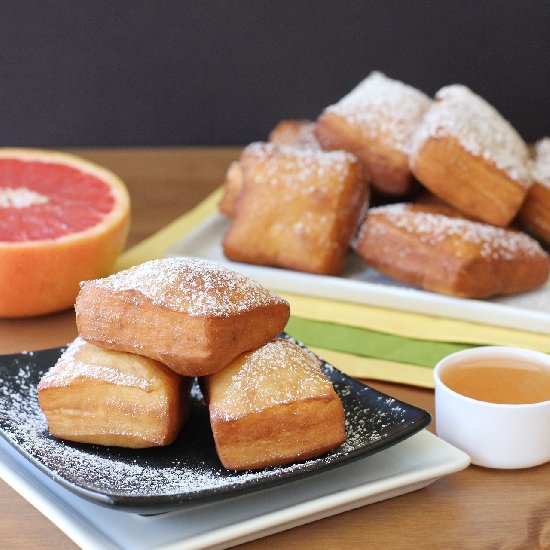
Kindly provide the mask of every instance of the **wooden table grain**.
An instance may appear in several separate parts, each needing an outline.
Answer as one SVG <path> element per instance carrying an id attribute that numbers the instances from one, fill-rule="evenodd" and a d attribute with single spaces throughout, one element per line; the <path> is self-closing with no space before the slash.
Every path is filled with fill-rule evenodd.
<path id="1" fill-rule="evenodd" d="M 396 549 L 423 548 L 452 548 L 469 549 L 486 548 L 527 549 L 550 548 L 550 464 L 524 470 L 492 470 L 471 466 L 466 470 L 446 477 L 421 490 L 351 511 L 242 545 L 243 550 L 257 550 L 271 548 L 300 549 L 311 546 L 320 550 L 329 549 L 391 548 Z M 239 155 L 239 148 L 171 148 L 139 149 L 80 149 L 73 152 L 113 170 L 127 183 L 132 202 L 132 220 L 128 246 L 136 244 L 191 208 L 221 184 L 228 164 Z M 0 548 L 18 549 L 41 548 L 46 549 L 77 548 L 65 534 L 4 483 L 0 481 Z M 65 343 L 76 335 L 73 312 L 67 312 L 28 320 L 0 320 L 0 354 L 55 346 Z M 435 413 L 433 391 L 377 381 L 367 381 L 373 387 Z"/>

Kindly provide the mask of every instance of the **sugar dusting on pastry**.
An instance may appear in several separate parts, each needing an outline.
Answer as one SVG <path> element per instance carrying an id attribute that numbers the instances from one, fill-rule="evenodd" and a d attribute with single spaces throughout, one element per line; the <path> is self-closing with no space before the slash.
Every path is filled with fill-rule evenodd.
<path id="1" fill-rule="evenodd" d="M 294 147 L 261 142 L 255 142 L 247 146 L 242 158 L 253 164 L 262 163 L 263 172 L 260 179 L 263 183 L 275 185 L 285 185 L 297 192 L 307 194 L 321 190 L 327 180 L 333 178 L 335 174 L 345 177 L 349 172 L 351 164 L 355 164 L 357 160 L 353 154 L 343 151 L 326 151 L 311 149 L 301 149 Z M 273 158 L 275 162 L 268 162 Z"/>
<path id="2" fill-rule="evenodd" d="M 527 256 L 538 256 L 543 252 L 538 242 L 527 235 L 521 232 L 456 217 L 452 217 L 437 213 L 419 211 L 405 203 L 399 203 L 370 209 L 367 218 L 379 214 L 384 215 L 389 222 L 395 226 L 406 231 L 417 234 L 424 243 L 433 244 L 447 240 L 455 236 L 463 241 L 479 246 L 481 255 L 487 258 L 506 260 L 515 258 L 520 254 Z M 382 226 L 377 226 L 377 231 L 382 232 L 386 231 Z"/>
<path id="3" fill-rule="evenodd" d="M 290 145 L 300 148 L 309 149 L 320 150 L 320 145 L 315 136 L 314 130 L 315 128 L 315 123 L 311 122 L 299 125 L 296 130 L 293 141 Z"/>
<path id="4" fill-rule="evenodd" d="M 326 377 L 321 373 L 319 361 L 312 355 L 287 340 L 277 340 L 267 344 L 256 350 L 245 355 L 238 367 L 232 374 L 231 382 L 226 393 L 222 395 L 211 412 L 215 417 L 221 411 L 231 410 L 233 419 L 257 412 L 278 405 L 292 403 L 310 398 L 318 398 L 323 395 L 329 396 L 333 395 L 332 386 Z M 233 370 L 233 366 L 227 367 Z"/>
<path id="5" fill-rule="evenodd" d="M 432 101 L 424 94 L 418 90 L 400 81 L 391 79 L 379 72 L 373 72 L 337 103 L 328 107 L 325 112 L 331 112 L 348 120 L 351 124 L 356 125 L 372 139 L 380 139 L 405 154 L 409 153 L 413 132 Z"/>
<path id="6" fill-rule="evenodd" d="M 312 211 L 304 210 L 299 221 L 295 226 L 296 234 L 300 235 L 305 229 L 303 224 L 317 223 L 330 226 L 336 217 L 348 215 L 348 208 L 329 208 L 325 203 L 332 200 L 335 207 L 340 204 L 340 193 L 334 193 L 334 188 L 339 189 L 344 181 L 350 174 L 354 166 L 357 170 L 358 162 L 356 156 L 346 151 L 329 151 L 306 149 L 298 149 L 294 147 L 261 142 L 255 142 L 247 146 L 243 155 L 245 170 L 255 170 L 255 165 L 262 165 L 254 174 L 254 180 L 256 184 L 282 188 L 281 202 L 288 200 L 294 201 L 297 195 L 307 196 L 317 207 Z M 362 187 L 357 185 L 349 202 L 353 208 L 360 202 L 365 202 Z"/>
<path id="7" fill-rule="evenodd" d="M 315 135 L 315 123 L 310 121 L 302 120 L 287 120 L 278 124 L 271 133 L 269 139 L 270 143 L 276 144 L 280 146 L 290 146 L 302 149 L 308 149 L 321 150 L 320 145 Z"/>
<path id="8" fill-rule="evenodd" d="M 523 140 L 509 122 L 500 115 L 489 103 L 465 86 L 456 84 L 444 87 L 439 90 L 432 105 L 426 114 L 413 139 L 412 154 L 418 152 L 426 140 L 432 138 L 436 139 L 449 137 L 457 139 L 461 146 L 470 154 L 491 163 L 521 185 L 527 187 L 531 184 L 532 180 L 528 164 L 528 150 Z"/>
<path id="9" fill-rule="evenodd" d="M 341 181 L 348 177 L 353 166 L 357 166 L 357 158 L 353 154 L 343 151 L 328 151 L 304 149 L 261 142 L 254 142 L 247 147 L 243 156 L 246 160 L 245 166 L 254 170 L 254 165 L 261 164 L 261 169 L 255 173 L 255 183 L 261 185 L 269 185 L 283 189 L 282 200 L 295 200 L 297 194 L 309 197 L 314 203 L 332 200 L 338 202 L 340 195 L 331 189 L 339 186 Z M 348 209 L 336 208 L 337 204 L 334 204 L 335 208 L 328 208 L 325 204 L 322 214 L 317 207 L 314 211 L 303 211 L 301 220 L 292 226 L 295 234 L 299 237 L 312 228 L 312 224 L 322 224 L 329 228 L 338 216 L 347 215 Z M 362 190 L 358 185 L 350 200 L 350 205 L 355 207 L 362 198 Z M 339 247 L 340 245 L 327 238 L 322 232 L 319 247 Z M 282 224 L 280 230 L 284 229 Z"/>
<path id="10" fill-rule="evenodd" d="M 82 285 L 92 284 L 116 292 L 135 291 L 156 305 L 193 316 L 216 316 L 223 317 L 251 310 L 255 308 L 275 303 L 287 302 L 255 281 L 231 269 L 199 258 L 175 257 L 149 261 L 105 278 L 82 283 Z"/>
<path id="11" fill-rule="evenodd" d="M 546 137 L 538 141 L 535 145 L 535 156 L 532 169 L 533 177 L 536 182 L 550 188 L 550 138 Z"/>
<path id="12" fill-rule="evenodd" d="M 79 360 L 78 355 L 84 345 L 89 345 L 82 338 L 77 337 L 70 345 L 54 366 L 44 375 L 39 384 L 38 389 L 41 390 L 47 388 L 68 386 L 74 381 L 79 378 L 96 379 L 111 384 L 134 387 L 146 390 L 151 386 L 151 381 L 136 374 L 131 374 L 115 368 L 104 365 L 92 364 Z"/>

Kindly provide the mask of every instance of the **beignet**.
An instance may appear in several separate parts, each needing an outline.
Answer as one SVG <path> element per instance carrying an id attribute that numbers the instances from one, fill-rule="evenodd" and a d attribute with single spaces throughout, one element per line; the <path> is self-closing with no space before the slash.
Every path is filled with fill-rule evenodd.
<path id="1" fill-rule="evenodd" d="M 345 439 L 344 409 L 331 383 L 322 373 L 318 362 L 313 356 L 287 340 L 276 340 L 265 345 L 258 350 L 241 355 L 226 368 L 206 378 L 205 382 L 212 429 L 219 458 L 226 469 L 239 470 L 265 468 L 303 460 L 320 455 L 340 445 Z"/>
<path id="2" fill-rule="evenodd" d="M 219 211 L 234 220 L 237 214 L 238 201 L 243 187 L 243 182 L 241 166 L 239 161 L 234 161 L 229 165 L 223 185 L 223 194 L 219 204 Z"/>
<path id="3" fill-rule="evenodd" d="M 49 430 L 55 437 L 78 442 L 138 448 L 167 445 L 174 440 L 187 416 L 191 379 L 183 378 L 159 362 L 135 355 L 102 349 L 86 342 L 78 337 L 73 341 L 54 366 L 42 378 L 38 387 L 39 404 L 47 419 Z"/>
<path id="4" fill-rule="evenodd" d="M 532 182 L 529 170 L 529 156 L 527 147 L 515 129 L 490 105 L 463 85 L 453 85 L 442 88 L 423 119 L 414 137 L 410 160 L 411 169 L 418 180 L 433 193 L 449 204 L 473 218 L 498 226 L 507 226 L 518 211 Z"/>
<path id="5" fill-rule="evenodd" d="M 386 194 L 401 196 L 409 192 L 413 184 L 408 158 L 412 137 L 431 100 L 420 91 L 399 81 L 391 79 L 378 72 L 373 72 L 337 103 L 326 108 L 317 121 L 316 136 L 322 147 L 328 150 L 342 149 L 355 154 L 363 164 L 374 188 Z"/>
<path id="6" fill-rule="evenodd" d="M 254 349 L 277 336 L 283 329 L 289 317 L 289 303 L 254 281 L 230 269 L 201 259 L 178 257 L 150 261 L 102 279 L 83 282 L 75 305 L 78 330 L 84 339 L 101 347 L 138 354 L 160 361 L 183 376 L 201 376 L 220 370 L 241 353 Z"/>
<path id="7" fill-rule="evenodd" d="M 255 264 L 276 266 L 300 271 L 323 274 L 338 274 L 342 271 L 350 241 L 356 230 L 367 200 L 368 186 L 362 177 L 358 160 L 350 153 L 290 148 L 266 143 L 255 143 L 248 146 L 243 154 L 241 162 L 244 178 L 244 186 L 239 202 L 238 215 L 223 241 L 223 249 L 226 256 L 235 261 Z"/>
<path id="8" fill-rule="evenodd" d="M 550 243 L 550 138 L 544 138 L 535 144 L 535 157 L 533 161 L 532 173 L 534 181 L 520 210 L 518 218 L 521 225 L 528 232 L 547 243 Z"/>
<path id="9" fill-rule="evenodd" d="M 308 120 L 294 120 L 290 119 L 280 121 L 273 129 L 270 133 L 269 138 L 269 142 L 278 145 L 290 146 L 300 148 L 306 148 L 321 149 L 320 145 L 315 135 L 316 123 Z"/>
<path id="10" fill-rule="evenodd" d="M 536 241 L 525 234 L 511 229 L 501 228 L 459 217 L 447 215 L 441 206 L 417 205 L 401 203 L 370 209 L 353 248 L 365 262 L 383 273 L 400 281 L 429 290 L 458 297 L 479 298 L 518 293 L 536 288 L 547 280 L 549 272 L 549 258 Z"/>
<path id="11" fill-rule="evenodd" d="M 269 142 L 274 144 L 305 149 L 321 149 L 314 133 L 315 123 L 307 120 L 283 120 L 277 124 L 270 134 L 269 138 Z M 219 211 L 232 219 L 236 218 L 238 201 L 244 184 L 240 161 L 233 161 L 228 168 L 223 185 L 223 194 L 219 206 Z M 247 156 L 247 151 L 245 148 L 242 155 Z"/>

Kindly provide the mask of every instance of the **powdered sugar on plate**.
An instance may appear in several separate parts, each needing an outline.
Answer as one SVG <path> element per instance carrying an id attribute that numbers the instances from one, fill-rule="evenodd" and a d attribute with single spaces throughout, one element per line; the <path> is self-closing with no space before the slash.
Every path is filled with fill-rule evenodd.
<path id="1" fill-rule="evenodd" d="M 45 418 L 37 403 L 37 384 L 44 372 L 53 365 L 63 349 L 0 357 L 0 434 L 33 463 L 67 488 L 97 503 L 141 513 L 155 513 L 258 490 L 333 467 L 392 445 L 415 433 L 429 423 L 430 417 L 426 412 L 379 393 L 350 379 L 327 364 L 322 369 L 333 383 L 343 402 L 346 413 L 347 440 L 342 446 L 321 457 L 286 466 L 256 471 L 238 472 L 225 470 L 218 461 L 210 429 L 208 412 L 198 386 L 193 387 L 189 421 L 174 444 L 165 447 L 137 450 L 79 444 L 61 441 L 50 436 Z"/>

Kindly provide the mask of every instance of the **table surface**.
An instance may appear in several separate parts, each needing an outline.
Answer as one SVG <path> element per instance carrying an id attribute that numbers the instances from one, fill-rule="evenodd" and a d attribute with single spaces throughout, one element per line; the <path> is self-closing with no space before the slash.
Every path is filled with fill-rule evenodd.
<path id="1" fill-rule="evenodd" d="M 419 491 L 364 507 L 245 544 L 238 548 L 249 550 L 268 548 L 302 549 L 306 546 L 321 549 L 351 548 L 472 548 L 550 548 L 550 463 L 539 467 L 523 470 L 491 470 L 473 466 L 463 471 L 446 477 Z M 70 151 L 111 169 L 127 183 L 132 202 L 132 222 L 128 245 L 134 245 L 186 212 L 222 183 L 228 164 L 240 154 L 238 148 L 178 148 L 140 149 L 82 149 Z M 0 481 L 0 548 L 76 548 L 63 533 L 6 484 Z M 62 345 L 76 335 L 73 311 L 39 318 L 22 320 L 0 320 L 0 354 Z M 369 385 L 434 413 L 434 391 L 368 380 Z"/>

